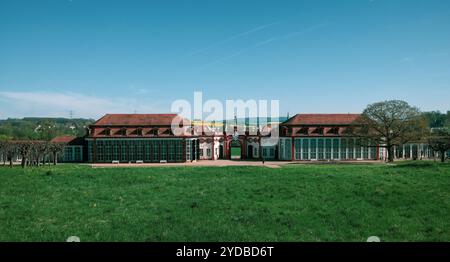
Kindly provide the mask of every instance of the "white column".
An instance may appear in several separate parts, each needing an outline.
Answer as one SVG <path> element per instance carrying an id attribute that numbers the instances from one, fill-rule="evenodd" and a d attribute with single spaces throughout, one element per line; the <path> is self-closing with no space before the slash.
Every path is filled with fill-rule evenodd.
<path id="1" fill-rule="evenodd" d="M 348 159 L 349 147 L 349 141 L 348 143 L 349 139 L 346 139 L 346 153 L 345 151 L 346 155 L 346 159 Z"/>
<path id="2" fill-rule="evenodd" d="M 331 149 L 330 156 L 330 160 L 333 160 L 334 158 L 334 139 L 332 139 L 334 138 L 330 139 L 331 147 L 330 151 Z"/>
<path id="3" fill-rule="evenodd" d="M 410 147 L 410 159 L 414 158 L 413 157 L 413 145 L 415 144 L 411 144 Z"/>
<path id="4" fill-rule="evenodd" d="M 394 146 L 394 151 L 393 149 L 394 153 L 394 159 L 396 159 L 396 157 L 397 153 L 396 155 L 397 150 L 397 146 Z"/>
<path id="5" fill-rule="evenodd" d="M 417 156 L 420 161 L 422 157 L 422 144 L 418 144 L 417 148 L 417 152 L 418 156 Z"/>

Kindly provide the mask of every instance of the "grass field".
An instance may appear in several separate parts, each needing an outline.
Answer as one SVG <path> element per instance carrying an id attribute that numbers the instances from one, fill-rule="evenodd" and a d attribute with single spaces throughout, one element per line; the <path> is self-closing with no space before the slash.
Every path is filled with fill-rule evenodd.
<path id="1" fill-rule="evenodd" d="M 68 236 L 75 235 L 80 237 L 82 241 L 366 241 L 367 237 L 376 235 L 383 241 L 450 241 L 450 165 L 423 161 L 397 164 L 393 166 L 362 164 L 285 165 L 280 168 L 248 167 L 168 167 L 146 168 L 93 168 L 83 165 L 64 165 L 25 169 L 0 167 L 0 241 L 64 241 Z"/>

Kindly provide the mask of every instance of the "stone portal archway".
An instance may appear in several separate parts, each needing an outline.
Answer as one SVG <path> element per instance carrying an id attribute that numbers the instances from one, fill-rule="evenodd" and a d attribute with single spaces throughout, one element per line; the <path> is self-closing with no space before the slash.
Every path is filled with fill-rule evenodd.
<path id="1" fill-rule="evenodd" d="M 229 142 L 229 151 L 230 159 L 234 160 L 238 160 L 242 158 L 242 142 L 238 139 L 237 139 Z"/>

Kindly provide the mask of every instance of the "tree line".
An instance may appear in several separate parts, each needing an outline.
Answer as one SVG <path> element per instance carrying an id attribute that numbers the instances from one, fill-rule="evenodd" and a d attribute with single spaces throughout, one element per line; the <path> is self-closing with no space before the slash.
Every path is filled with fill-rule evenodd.
<path id="1" fill-rule="evenodd" d="M 47 164 L 51 164 L 56 165 L 58 160 L 58 156 L 62 153 L 66 144 L 47 141 L 29 140 L 0 140 L 0 154 L 2 158 L 3 165 L 7 165 L 7 162 L 12 168 L 14 160 L 18 157 L 21 158 L 21 166 L 24 168 L 28 166 L 39 166 Z"/>
<path id="2" fill-rule="evenodd" d="M 17 119 L 11 118 L 3 120 L 0 120 L 0 137 L 18 140 L 40 140 L 49 141 L 55 137 L 64 135 L 81 136 L 85 135 L 87 127 L 95 121 L 92 119 L 85 119 L 79 118 L 75 119 L 63 118 L 48 118 L 26 117 L 28 118 Z"/>

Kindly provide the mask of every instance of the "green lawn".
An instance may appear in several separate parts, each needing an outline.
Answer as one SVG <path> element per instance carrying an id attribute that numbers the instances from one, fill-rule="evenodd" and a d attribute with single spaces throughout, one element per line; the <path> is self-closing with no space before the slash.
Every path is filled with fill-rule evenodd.
<path id="1" fill-rule="evenodd" d="M 94 169 L 84 165 L 64 165 L 25 169 L 0 167 L 0 241 L 64 241 L 68 236 L 75 235 L 80 237 L 82 241 L 366 241 L 367 237 L 376 235 L 383 241 L 450 241 L 450 165 L 423 161 L 398 164 L 394 166 L 361 164 L 286 165 L 280 168 L 248 167 L 168 167 L 146 168 L 102 168 Z"/>

